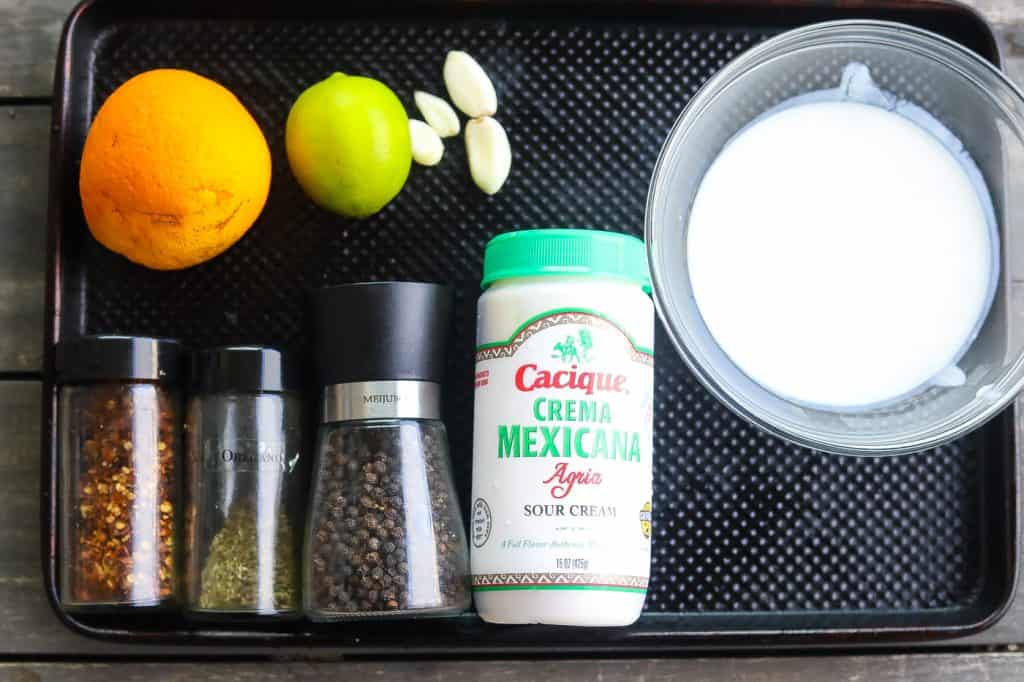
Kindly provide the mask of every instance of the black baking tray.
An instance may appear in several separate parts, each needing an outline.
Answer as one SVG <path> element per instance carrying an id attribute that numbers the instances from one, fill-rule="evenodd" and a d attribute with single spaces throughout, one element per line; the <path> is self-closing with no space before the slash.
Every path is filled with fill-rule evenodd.
<path id="1" fill-rule="evenodd" d="M 46 588 L 63 623 L 87 635 L 126 641 L 278 647 L 324 645 L 349 655 L 619 652 L 671 652 L 688 648 L 835 645 L 942 639 L 978 632 L 998 620 L 1015 592 L 1018 553 L 1017 470 L 1012 409 L 969 437 L 939 449 L 897 458 L 846 458 L 803 450 L 752 428 L 715 401 L 688 373 L 659 325 L 656 337 L 656 466 L 652 579 L 645 614 L 632 628 L 489 627 L 473 614 L 438 619 L 317 625 L 301 622 L 255 627 L 193 626 L 176 616 L 105 617 L 68 614 L 57 602 L 57 468 L 53 342 L 85 333 L 114 332 L 176 336 L 193 346 L 243 342 L 305 347 L 308 331 L 303 298 L 318 285 L 372 279 L 446 281 L 456 286 L 455 318 L 445 395 L 454 466 L 463 505 L 469 500 L 474 320 L 484 243 L 499 231 L 538 226 L 590 226 L 641 234 L 648 183 L 660 147 L 675 119 L 703 81 L 740 52 L 771 35 L 802 24 L 840 18 L 877 18 L 908 22 L 953 38 L 998 64 L 998 51 L 991 30 L 978 15 L 963 6 L 928 0 L 721 2 L 507 2 L 499 1 L 305 3 L 201 2 L 146 3 L 93 0 L 77 6 L 65 26 L 57 65 L 52 140 L 42 485 L 43 547 Z M 270 143 L 274 166 L 271 194 L 262 217 L 240 243 L 215 260 L 184 272 L 146 271 L 105 250 L 88 235 L 78 197 L 78 168 L 84 137 L 98 106 L 116 86 L 139 71 L 157 67 L 189 68 L 227 85 L 253 113 Z M 396 90 L 411 112 L 414 88 L 444 93 L 440 67 L 447 49 L 467 49 L 487 67 L 499 91 L 499 113 L 515 152 L 508 186 L 490 199 L 471 186 L 461 140 L 450 141 L 438 168 L 414 168 L 404 192 L 379 215 L 360 221 L 344 220 L 313 207 L 290 175 L 283 149 L 283 127 L 291 102 L 304 88 L 336 70 L 378 77 Z"/>

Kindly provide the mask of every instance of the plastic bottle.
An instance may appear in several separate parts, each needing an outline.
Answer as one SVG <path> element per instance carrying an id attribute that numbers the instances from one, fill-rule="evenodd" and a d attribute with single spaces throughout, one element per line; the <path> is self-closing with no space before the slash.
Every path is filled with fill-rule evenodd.
<path id="1" fill-rule="evenodd" d="M 488 622 L 603 626 L 628 625 L 640 616 L 649 579 L 652 487 L 653 311 L 643 242 L 627 235 L 600 231 L 547 229 L 507 233 L 487 245 L 478 317 L 475 388 L 473 488 L 470 527 L 472 581 L 477 612 Z"/>

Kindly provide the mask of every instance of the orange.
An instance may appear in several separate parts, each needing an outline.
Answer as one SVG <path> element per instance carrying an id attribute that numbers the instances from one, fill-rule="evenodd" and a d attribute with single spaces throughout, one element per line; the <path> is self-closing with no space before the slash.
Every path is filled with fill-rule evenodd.
<path id="1" fill-rule="evenodd" d="M 80 174 L 80 194 L 86 221 L 94 237 L 103 245 L 134 262 L 153 269 L 168 270 L 187 268 L 215 257 L 237 242 L 257 219 L 268 197 L 271 174 L 270 150 L 260 128 L 241 102 L 222 85 L 187 70 L 160 69 L 141 73 L 119 86 L 102 105 L 91 127 L 84 146 Z"/>

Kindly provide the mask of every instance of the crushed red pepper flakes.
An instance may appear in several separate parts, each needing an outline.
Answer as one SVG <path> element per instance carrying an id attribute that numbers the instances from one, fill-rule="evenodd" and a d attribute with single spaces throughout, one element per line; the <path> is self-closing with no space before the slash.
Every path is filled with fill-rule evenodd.
<path id="1" fill-rule="evenodd" d="M 110 384 L 83 390 L 76 406 L 81 432 L 77 461 L 76 504 L 79 514 L 72 520 L 71 547 L 76 560 L 71 585 L 72 599 L 77 602 L 158 602 L 174 595 L 177 577 L 174 554 L 176 484 L 175 419 L 168 393 L 157 387 L 133 387 Z M 135 419 L 143 420 L 138 429 L 144 431 L 153 414 L 159 414 L 159 430 L 154 444 L 134 441 Z"/>

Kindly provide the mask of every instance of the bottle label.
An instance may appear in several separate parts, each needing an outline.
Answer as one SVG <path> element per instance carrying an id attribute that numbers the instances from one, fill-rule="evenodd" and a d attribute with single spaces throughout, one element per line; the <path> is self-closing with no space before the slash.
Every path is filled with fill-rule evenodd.
<path id="1" fill-rule="evenodd" d="M 252 472 L 274 469 L 290 474 L 295 468 L 301 455 L 297 452 L 289 452 L 285 441 L 251 439 L 247 438 L 235 438 L 221 439 L 207 439 L 203 445 L 203 465 L 205 470 L 213 472 Z"/>
<path id="2" fill-rule="evenodd" d="M 437 420 L 441 418 L 441 395 L 440 384 L 432 382 L 415 380 L 383 380 L 346 383 L 330 385 L 323 388 L 322 424 L 343 421 L 359 421 L 375 419 L 422 419 Z"/>
<path id="3" fill-rule="evenodd" d="M 550 310 L 526 322 L 507 340 L 478 347 L 476 355 L 473 494 L 470 523 L 474 591 L 530 589 L 646 591 L 649 576 L 651 523 L 653 351 L 638 345 L 625 329 L 593 310 Z"/>

